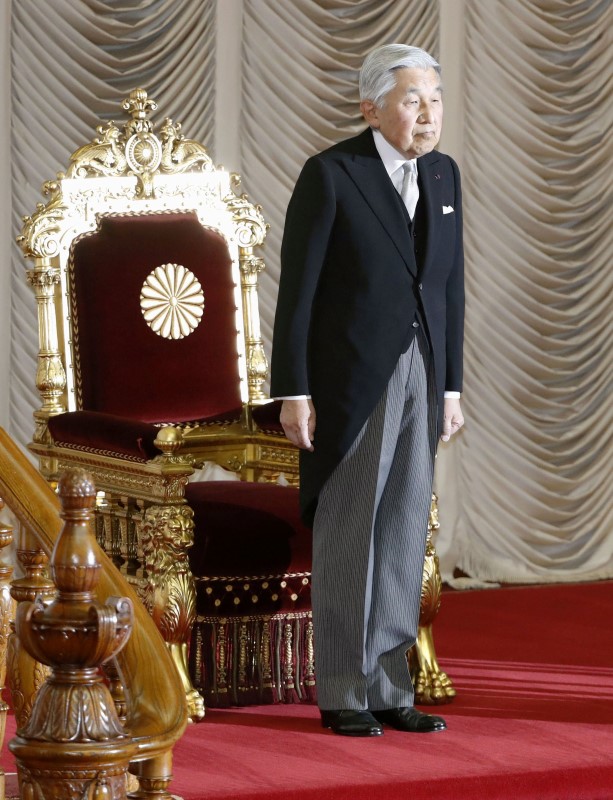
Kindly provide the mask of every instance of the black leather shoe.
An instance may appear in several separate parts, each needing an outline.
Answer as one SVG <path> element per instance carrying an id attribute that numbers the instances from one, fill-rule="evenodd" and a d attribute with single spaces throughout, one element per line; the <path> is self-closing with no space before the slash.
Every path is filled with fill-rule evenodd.
<path id="1" fill-rule="evenodd" d="M 330 728 L 334 733 L 347 736 L 363 737 L 372 736 L 379 736 L 383 734 L 383 729 L 379 723 L 369 711 L 364 711 L 346 710 L 321 710 L 322 727 L 326 728 Z"/>
<path id="2" fill-rule="evenodd" d="M 397 730 L 408 732 L 433 732 L 445 730 L 447 726 L 445 721 L 442 717 L 423 713 L 412 707 L 401 707 L 399 708 L 389 709 L 372 712 L 373 717 L 381 723 L 389 725 Z"/>

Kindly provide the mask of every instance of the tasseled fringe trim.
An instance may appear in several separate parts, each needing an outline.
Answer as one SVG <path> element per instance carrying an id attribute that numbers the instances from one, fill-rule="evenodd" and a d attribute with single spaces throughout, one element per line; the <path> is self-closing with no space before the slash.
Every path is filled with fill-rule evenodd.
<path id="1" fill-rule="evenodd" d="M 194 625 L 190 653 L 190 670 L 194 684 L 201 692 L 208 707 L 219 707 L 282 703 L 316 703 L 312 614 L 308 612 L 274 615 L 227 618 L 199 617 Z"/>

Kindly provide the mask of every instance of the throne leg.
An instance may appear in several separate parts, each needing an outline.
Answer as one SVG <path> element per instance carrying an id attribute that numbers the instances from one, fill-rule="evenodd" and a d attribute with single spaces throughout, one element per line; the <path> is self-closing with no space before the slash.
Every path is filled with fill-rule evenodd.
<path id="1" fill-rule="evenodd" d="M 416 645 L 409 651 L 408 657 L 409 667 L 415 691 L 415 703 L 426 705 L 438 705 L 451 702 L 456 693 L 451 680 L 440 668 L 436 654 L 433 635 L 433 624 L 440 607 L 442 582 L 440 574 L 439 561 L 433 543 L 433 534 L 439 527 L 437 497 L 433 493 L 427 533 L 426 548 L 421 597 L 419 627 Z"/>
<path id="2" fill-rule="evenodd" d="M 182 682 L 183 687 L 185 691 L 188 709 L 188 715 L 191 721 L 196 722 L 204 718 L 205 712 L 204 699 L 194 686 L 190 675 L 188 661 L 188 644 L 185 642 L 166 642 Z"/>
<path id="3" fill-rule="evenodd" d="M 143 597 L 145 604 L 168 646 L 185 690 L 189 716 L 192 721 L 199 721 L 205 716 L 204 699 L 194 687 L 189 673 L 187 651 L 196 612 L 196 593 L 186 551 L 193 543 L 193 512 L 185 503 L 165 506 L 149 506 L 139 524 L 145 570 Z"/>

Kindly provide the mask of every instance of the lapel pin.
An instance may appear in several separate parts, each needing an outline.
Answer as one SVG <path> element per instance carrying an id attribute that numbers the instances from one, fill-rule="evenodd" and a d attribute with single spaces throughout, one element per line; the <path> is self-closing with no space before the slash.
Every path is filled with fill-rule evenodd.
<path id="1" fill-rule="evenodd" d="M 434 179 L 437 180 L 441 179 L 440 178 L 440 173 L 439 175 L 438 173 L 434 175 Z"/>

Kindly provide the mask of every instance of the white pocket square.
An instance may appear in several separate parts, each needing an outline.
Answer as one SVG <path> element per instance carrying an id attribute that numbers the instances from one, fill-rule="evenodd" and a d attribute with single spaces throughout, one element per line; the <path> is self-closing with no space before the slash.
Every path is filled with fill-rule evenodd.
<path id="1" fill-rule="evenodd" d="M 451 206 L 447 206 L 443 205 L 442 210 L 443 214 L 448 214 L 453 212 L 454 210 L 455 209 Z"/>

